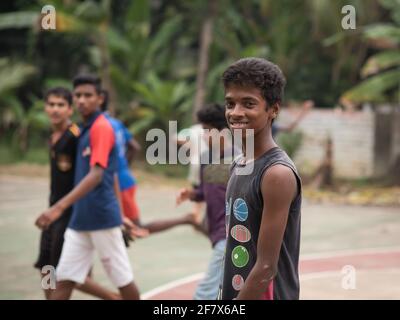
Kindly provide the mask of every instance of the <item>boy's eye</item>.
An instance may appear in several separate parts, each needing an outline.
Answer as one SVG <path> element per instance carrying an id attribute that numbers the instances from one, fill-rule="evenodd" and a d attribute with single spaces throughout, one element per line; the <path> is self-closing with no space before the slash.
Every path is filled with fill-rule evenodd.
<path id="1" fill-rule="evenodd" d="M 234 107 L 234 103 L 232 102 L 226 102 L 226 108 L 229 109 L 233 108 Z"/>
<path id="2" fill-rule="evenodd" d="M 245 101 L 245 106 L 248 107 L 253 107 L 254 106 L 254 102 L 248 101 L 246 103 Z"/>

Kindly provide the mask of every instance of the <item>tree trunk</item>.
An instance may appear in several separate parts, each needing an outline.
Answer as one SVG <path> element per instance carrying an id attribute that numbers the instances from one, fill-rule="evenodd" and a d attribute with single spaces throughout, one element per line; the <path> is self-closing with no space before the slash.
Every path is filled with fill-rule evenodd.
<path id="1" fill-rule="evenodd" d="M 400 186 L 400 156 L 399 154 L 387 174 L 390 186 L 391 185 Z"/>
<path id="2" fill-rule="evenodd" d="M 216 12 L 216 1 L 209 0 L 207 3 L 207 13 L 201 31 L 200 46 L 199 59 L 197 71 L 196 86 L 196 91 L 193 112 L 192 117 L 195 124 L 197 121 L 197 117 L 196 115 L 203 105 L 206 94 L 206 78 L 208 70 L 209 64 L 209 49 L 212 42 L 213 36 L 213 27 L 214 19 Z"/>
<path id="3" fill-rule="evenodd" d="M 333 152 L 332 139 L 328 136 L 325 147 L 325 155 L 323 160 L 321 164 L 317 169 L 312 176 L 311 181 L 311 187 L 315 189 L 319 189 L 328 187 L 328 188 L 333 186 Z"/>
<path id="4" fill-rule="evenodd" d="M 23 124 L 18 130 L 19 132 L 18 137 L 19 135 L 19 150 L 22 154 L 26 154 L 26 153 L 28 149 L 28 126 Z"/>
<path id="5" fill-rule="evenodd" d="M 101 69 L 100 74 L 101 72 L 102 87 L 108 91 L 108 97 L 109 97 L 107 110 L 113 117 L 115 114 L 115 109 L 116 94 L 114 88 L 112 84 L 110 73 L 110 59 L 108 47 L 106 37 L 105 35 L 98 35 L 98 37 L 95 41 L 100 49 Z"/>

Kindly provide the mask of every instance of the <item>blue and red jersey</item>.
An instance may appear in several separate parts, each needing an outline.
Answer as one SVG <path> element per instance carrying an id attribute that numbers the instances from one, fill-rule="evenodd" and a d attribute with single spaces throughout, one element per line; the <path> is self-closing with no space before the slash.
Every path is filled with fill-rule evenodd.
<path id="1" fill-rule="evenodd" d="M 133 138 L 133 136 L 121 121 L 110 117 L 109 119 L 113 127 L 115 133 L 117 149 L 118 157 L 118 170 L 117 168 L 118 174 L 119 184 L 121 191 L 126 190 L 136 185 L 136 181 L 134 177 L 130 171 L 128 162 L 126 158 L 126 146 L 129 141 Z"/>
<path id="2" fill-rule="evenodd" d="M 81 129 L 81 134 L 79 138 L 77 150 L 75 176 L 74 183 L 75 187 L 89 172 L 91 167 L 97 165 L 103 168 L 104 172 L 102 180 L 95 188 L 74 204 L 73 208 L 73 212 L 69 226 L 72 229 L 82 231 L 91 231 L 112 228 L 122 224 L 120 210 L 114 189 L 114 174 L 117 173 L 118 163 L 118 155 L 116 143 L 116 137 L 112 125 L 108 116 L 98 111 L 87 121 Z"/>

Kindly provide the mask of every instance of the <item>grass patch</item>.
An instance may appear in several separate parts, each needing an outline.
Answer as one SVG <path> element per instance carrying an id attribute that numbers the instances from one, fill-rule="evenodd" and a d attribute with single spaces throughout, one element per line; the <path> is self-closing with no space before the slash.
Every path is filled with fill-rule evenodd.
<path id="1" fill-rule="evenodd" d="M 44 147 L 40 147 L 30 148 L 26 153 L 22 154 L 14 149 L 4 145 L 0 145 L 0 164 L 3 165 L 21 163 L 31 163 L 36 164 L 45 165 L 49 164 L 49 156 L 48 149 Z"/>

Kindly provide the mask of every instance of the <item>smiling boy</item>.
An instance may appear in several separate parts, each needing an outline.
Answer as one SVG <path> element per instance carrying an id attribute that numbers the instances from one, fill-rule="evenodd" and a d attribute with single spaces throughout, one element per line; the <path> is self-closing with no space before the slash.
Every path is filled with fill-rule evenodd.
<path id="1" fill-rule="evenodd" d="M 295 166 L 286 153 L 277 146 L 272 137 L 271 129 L 272 123 L 277 116 L 283 97 L 285 79 L 279 67 L 266 60 L 257 58 L 246 58 L 233 63 L 223 74 L 226 106 L 226 118 L 231 131 L 240 130 L 242 134 L 243 147 L 250 136 L 245 134 L 247 129 L 252 129 L 251 137 L 254 142 L 254 154 L 246 154 L 244 147 L 243 155 L 235 160 L 232 166 L 226 194 L 226 204 L 228 219 L 227 230 L 228 234 L 225 258 L 222 300 L 239 299 L 299 299 L 299 284 L 298 269 L 300 240 L 301 182 Z M 239 174 L 248 166 L 252 166 L 249 174 Z"/>

